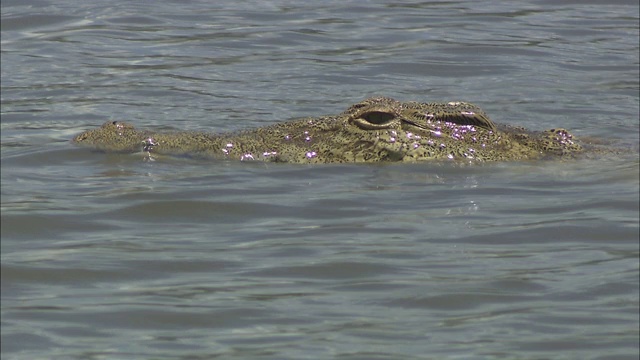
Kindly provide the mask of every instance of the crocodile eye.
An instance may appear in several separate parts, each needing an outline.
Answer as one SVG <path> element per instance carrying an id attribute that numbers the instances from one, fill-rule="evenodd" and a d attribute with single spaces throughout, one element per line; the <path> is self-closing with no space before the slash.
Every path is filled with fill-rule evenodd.
<path id="1" fill-rule="evenodd" d="M 370 123 L 378 125 L 382 125 L 387 123 L 394 119 L 395 118 L 395 114 L 389 113 L 387 112 L 374 111 L 363 114 L 361 117 L 368 121 Z"/>
<path id="2" fill-rule="evenodd" d="M 368 130 L 383 129 L 391 127 L 397 122 L 397 118 L 395 114 L 391 112 L 379 111 L 367 111 L 353 118 L 352 121 L 360 128 Z"/>

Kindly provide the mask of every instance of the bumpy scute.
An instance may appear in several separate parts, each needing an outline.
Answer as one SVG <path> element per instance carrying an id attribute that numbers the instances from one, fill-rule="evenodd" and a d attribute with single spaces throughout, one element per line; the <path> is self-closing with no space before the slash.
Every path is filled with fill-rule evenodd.
<path id="1" fill-rule="evenodd" d="M 482 109 L 475 105 L 464 102 L 432 103 L 400 102 L 393 99 L 380 97 L 367 99 L 351 106 L 340 115 L 301 119 L 260 128 L 225 134 L 211 134 L 199 132 L 157 132 L 136 130 L 131 124 L 117 121 L 104 123 L 100 128 L 87 131 L 74 138 L 76 143 L 107 152 L 143 152 L 149 154 L 164 154 L 249 161 L 254 160 L 300 163 L 329 163 L 352 162 L 449 160 L 480 161 L 500 161 L 538 159 L 553 156 L 568 156 L 583 151 L 566 129 L 555 129 L 539 132 L 533 132 L 520 128 L 505 126 L 498 128 Z"/>

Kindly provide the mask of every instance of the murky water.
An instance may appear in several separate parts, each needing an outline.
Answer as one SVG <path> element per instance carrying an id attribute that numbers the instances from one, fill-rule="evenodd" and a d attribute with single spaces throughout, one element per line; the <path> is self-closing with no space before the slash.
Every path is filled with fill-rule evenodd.
<path id="1" fill-rule="evenodd" d="M 301 359 L 424 359 L 637 359 L 639 352 L 639 164 L 638 160 L 639 92 L 638 1 L 391 2 L 193 1 L 127 2 L 16 0 L 2 2 L 2 243 L 2 359 Z M 259 126 L 298 117 L 333 114 L 373 94 L 405 100 L 464 100 L 480 104 L 496 121 L 538 129 L 565 127 L 577 135 L 611 139 L 630 150 L 625 157 L 569 162 L 502 163 L 467 166 L 443 164 L 322 165 L 315 166 L 163 159 L 147 163 L 138 155 L 109 155 L 76 148 L 67 141 L 74 135 L 110 119 L 127 120 L 139 127 L 223 131 Z"/>

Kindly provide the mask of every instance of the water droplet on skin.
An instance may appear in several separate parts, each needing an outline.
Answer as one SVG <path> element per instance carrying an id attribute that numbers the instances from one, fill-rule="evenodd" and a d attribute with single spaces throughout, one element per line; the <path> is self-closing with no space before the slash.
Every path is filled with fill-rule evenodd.
<path id="1" fill-rule="evenodd" d="M 309 131 L 304 131 L 303 133 L 305 141 L 307 142 L 311 141 L 311 136 L 309 135 Z"/>
<path id="2" fill-rule="evenodd" d="M 152 147 L 158 145 L 158 143 L 151 137 L 150 137 L 143 141 L 143 151 L 145 151 L 149 152 L 154 148 Z"/>

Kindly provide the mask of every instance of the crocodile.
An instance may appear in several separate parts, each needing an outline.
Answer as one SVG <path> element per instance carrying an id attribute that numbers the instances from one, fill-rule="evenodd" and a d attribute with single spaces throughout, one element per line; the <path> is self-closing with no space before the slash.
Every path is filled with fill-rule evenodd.
<path id="1" fill-rule="evenodd" d="M 351 106 L 338 115 L 305 118 L 248 130 L 219 134 L 189 131 L 161 132 L 137 129 L 127 122 L 109 121 L 98 128 L 83 132 L 74 138 L 72 142 L 105 152 L 142 153 L 150 158 L 157 154 L 236 160 L 300 163 L 346 163 L 396 161 L 409 162 L 429 160 L 457 160 L 474 162 L 531 160 L 555 157 L 569 157 L 583 152 L 583 148 L 566 129 L 558 128 L 537 132 L 506 125 L 497 126 L 479 106 L 466 102 L 440 102 L 436 103 L 402 102 L 386 97 L 373 97 Z"/>

